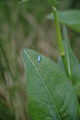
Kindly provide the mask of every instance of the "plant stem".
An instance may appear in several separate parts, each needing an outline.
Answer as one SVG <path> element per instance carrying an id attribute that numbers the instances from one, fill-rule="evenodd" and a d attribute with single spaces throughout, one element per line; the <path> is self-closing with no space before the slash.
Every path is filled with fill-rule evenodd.
<path id="1" fill-rule="evenodd" d="M 65 55 L 65 54 L 63 46 L 61 34 L 58 20 L 56 8 L 52 5 L 52 9 L 53 11 L 55 24 L 57 35 L 58 42 L 60 54 L 63 60 L 63 61 L 67 75 L 69 79 L 71 79 L 69 73 L 66 60 Z"/>

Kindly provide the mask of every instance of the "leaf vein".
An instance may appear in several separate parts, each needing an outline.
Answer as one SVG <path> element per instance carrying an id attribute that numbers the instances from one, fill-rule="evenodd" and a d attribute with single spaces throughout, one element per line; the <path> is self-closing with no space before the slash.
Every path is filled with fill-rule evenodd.
<path id="1" fill-rule="evenodd" d="M 39 72 L 31 59 L 26 51 L 24 50 L 25 53 L 34 67 L 36 70 L 44 85 L 52 101 L 54 105 L 59 118 L 61 120 L 61 116 L 60 116 L 55 103 L 53 99 L 49 90 L 47 86 Z"/>

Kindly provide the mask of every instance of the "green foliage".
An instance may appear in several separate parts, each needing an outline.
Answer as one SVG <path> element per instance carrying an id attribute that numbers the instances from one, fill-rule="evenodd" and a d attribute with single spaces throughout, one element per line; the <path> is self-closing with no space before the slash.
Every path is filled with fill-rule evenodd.
<path id="1" fill-rule="evenodd" d="M 11 109 L 8 109 L 7 106 L 4 105 L 1 101 L 0 99 L 0 120 L 14 120 L 15 118 L 15 116 Z"/>
<path id="2" fill-rule="evenodd" d="M 63 44 L 65 52 L 65 55 L 66 59 L 69 72 L 71 80 L 72 81 L 75 88 L 76 92 L 78 96 L 79 98 L 80 96 L 80 91 L 79 93 L 80 89 L 80 65 L 78 61 L 74 55 L 69 44 L 69 40 L 68 39 L 66 27 L 64 25 L 63 30 Z M 59 65 L 65 72 L 65 70 L 62 58 L 59 56 Z"/>
<path id="3" fill-rule="evenodd" d="M 30 0 L 22 0 L 22 1 L 17 4 L 19 4 Z"/>
<path id="4" fill-rule="evenodd" d="M 57 4 L 60 3 L 55 0 L 49 0 L 53 6 L 53 4 Z"/>
<path id="5" fill-rule="evenodd" d="M 32 50 L 28 49 L 23 49 L 22 53 L 22 57 L 24 62 L 26 73 L 26 83 L 27 87 L 28 101 L 28 106 L 31 118 L 33 119 L 31 120 L 39 120 L 37 119 L 43 120 L 41 119 L 48 120 L 71 120 L 75 118 L 75 120 L 78 120 L 77 102 L 77 101 L 74 89 L 72 84 L 64 73 L 60 68 L 59 66 L 49 59 L 38 53 Z M 38 58 L 39 54 L 41 58 L 41 60 L 42 61 L 38 62 Z"/>
<path id="6" fill-rule="evenodd" d="M 0 101 L 1 99 L 1 94 L 4 98 L 4 99 L 5 104 L 7 99 L 7 105 L 5 111 L 5 112 L 3 110 L 0 106 L 0 112 L 2 116 L 0 116 L 0 120 L 5 120 L 5 119 L 10 120 L 9 117 L 9 112 L 13 109 L 14 113 L 16 117 L 15 118 L 14 120 L 16 119 L 19 120 L 30 120 L 29 113 L 28 113 L 26 88 L 26 85 L 24 75 L 24 68 L 21 57 L 20 51 L 25 47 L 32 48 L 36 50 L 38 50 L 38 44 L 35 43 L 39 43 L 42 38 L 42 40 L 44 39 L 43 37 L 45 32 L 44 31 L 42 28 L 42 24 L 44 23 L 44 29 L 47 25 L 47 23 L 43 21 L 45 20 L 46 21 L 45 17 L 46 13 L 45 11 L 49 11 L 47 10 L 51 7 L 48 1 L 44 0 L 31 0 L 28 2 L 24 2 L 24 3 L 19 5 L 18 2 L 22 0 L 0 0 Z M 50 25 L 47 32 L 51 29 L 51 25 Z M 9 107 L 9 105 L 11 109 L 9 111 L 8 110 Z M 4 114 L 8 111 L 8 115 Z M 3 118 L 4 115 L 4 119 L 1 118 Z M 4 88 L 3 86 L 4 83 Z"/>
<path id="7" fill-rule="evenodd" d="M 80 33 L 80 11 L 78 10 L 68 10 L 66 11 L 57 11 L 58 19 L 61 23 L 63 23 L 72 29 Z M 47 18 L 53 20 L 54 20 L 54 18 L 53 13 L 49 13 L 51 14 L 47 15 Z"/>
<path id="8" fill-rule="evenodd" d="M 0 0 L 0 120 L 31 120 L 29 116 L 28 109 L 27 105 L 28 105 L 27 101 L 26 86 L 24 74 L 24 66 L 23 66 L 20 53 L 22 49 L 26 47 L 27 48 L 33 49 L 47 56 L 51 59 L 54 60 L 57 64 L 57 58 L 59 53 L 58 50 L 56 38 L 55 30 L 53 26 L 53 21 L 50 21 L 45 19 L 45 15 L 51 12 L 51 7 L 48 1 L 49 0 L 31 0 L 27 2 L 23 0 Z M 80 8 L 80 0 L 74 1 L 76 0 L 54 0 L 54 4 L 52 5 L 56 5 L 58 1 L 60 1 L 61 5 L 56 6 L 59 8 L 59 6 L 62 10 L 72 8 Z M 70 38 L 72 37 L 73 36 L 72 43 L 70 39 L 70 42 L 72 47 L 79 60 L 80 60 L 79 53 L 80 53 L 78 48 L 79 46 L 80 37 L 76 35 L 75 31 L 73 35 L 69 34 Z M 62 101 L 56 99 L 55 101 L 56 103 L 56 100 L 61 102 Z M 42 105 L 43 102 L 41 100 L 41 104 L 38 105 Z M 44 118 L 49 120 L 52 118 Z M 17 4 L 21 1 L 22 4 Z M 76 40 L 74 36 L 75 34 L 76 36 Z M 79 43 L 77 44 L 79 45 L 75 45 L 75 44 Z M 77 104 L 75 107 L 77 108 Z M 71 30 L 70 33 L 72 33 Z M 79 7 L 76 6 L 78 5 Z M 76 47 L 76 46 L 77 46 L 77 50 Z M 46 67 L 45 70 L 46 72 Z M 44 70 L 43 73 L 44 75 Z M 72 85 L 71 86 L 73 89 Z M 38 111 L 37 112 L 40 114 Z M 74 120 L 76 119 L 75 117 Z"/>

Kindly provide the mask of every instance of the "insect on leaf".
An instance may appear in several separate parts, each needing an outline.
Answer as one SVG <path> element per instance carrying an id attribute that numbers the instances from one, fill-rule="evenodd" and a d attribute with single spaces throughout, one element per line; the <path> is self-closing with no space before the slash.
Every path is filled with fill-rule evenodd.
<path id="1" fill-rule="evenodd" d="M 72 84 L 63 71 L 59 66 L 49 59 L 37 52 L 29 49 L 23 49 L 22 54 L 23 61 L 25 66 L 26 74 L 26 84 L 27 88 L 28 102 L 28 106 L 30 115 L 32 119 L 33 120 L 78 120 L 78 115 L 77 100 L 75 92 Z M 40 62 L 38 62 L 38 56 L 42 57 Z"/>

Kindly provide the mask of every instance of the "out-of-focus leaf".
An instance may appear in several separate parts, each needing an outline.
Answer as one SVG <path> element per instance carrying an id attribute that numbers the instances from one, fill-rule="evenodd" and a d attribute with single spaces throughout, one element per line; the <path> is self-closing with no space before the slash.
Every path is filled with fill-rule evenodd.
<path id="1" fill-rule="evenodd" d="M 22 0 L 22 1 L 17 4 L 19 4 L 30 0 Z"/>
<path id="2" fill-rule="evenodd" d="M 69 10 L 65 11 L 57 11 L 58 16 L 58 20 L 62 23 L 63 23 L 69 27 L 77 32 L 79 32 L 80 34 L 80 11 L 78 10 Z M 51 14 L 47 15 L 47 18 L 53 20 L 54 20 L 53 13 L 49 13 Z"/>
<path id="3" fill-rule="evenodd" d="M 48 0 L 52 3 L 50 4 L 57 4 L 60 3 L 55 0 Z"/>
<path id="4" fill-rule="evenodd" d="M 78 120 L 77 101 L 75 93 L 73 86 L 68 78 L 64 73 L 59 66 L 49 59 L 42 55 L 32 50 L 28 49 L 23 49 L 22 53 L 22 57 L 24 62 L 26 73 L 26 83 L 27 87 L 28 101 L 28 106 L 30 115 L 32 119 L 33 120 L 74 120 Z M 39 60 L 38 58 L 39 56 Z"/>
<path id="5" fill-rule="evenodd" d="M 9 106 L 5 106 L 1 101 L 0 99 L 0 120 L 15 120 L 15 115 L 12 111 L 12 110 L 7 107 Z"/>
<path id="6" fill-rule="evenodd" d="M 66 59 L 69 72 L 69 73 L 71 77 L 71 81 L 72 81 L 75 88 L 76 92 L 79 98 L 80 96 L 80 65 L 78 61 L 74 55 L 69 44 L 69 40 L 68 40 L 66 27 L 64 25 L 63 30 L 63 43 L 65 54 Z M 59 65 L 63 70 L 64 72 L 65 70 L 64 65 L 61 57 L 59 55 Z"/>

